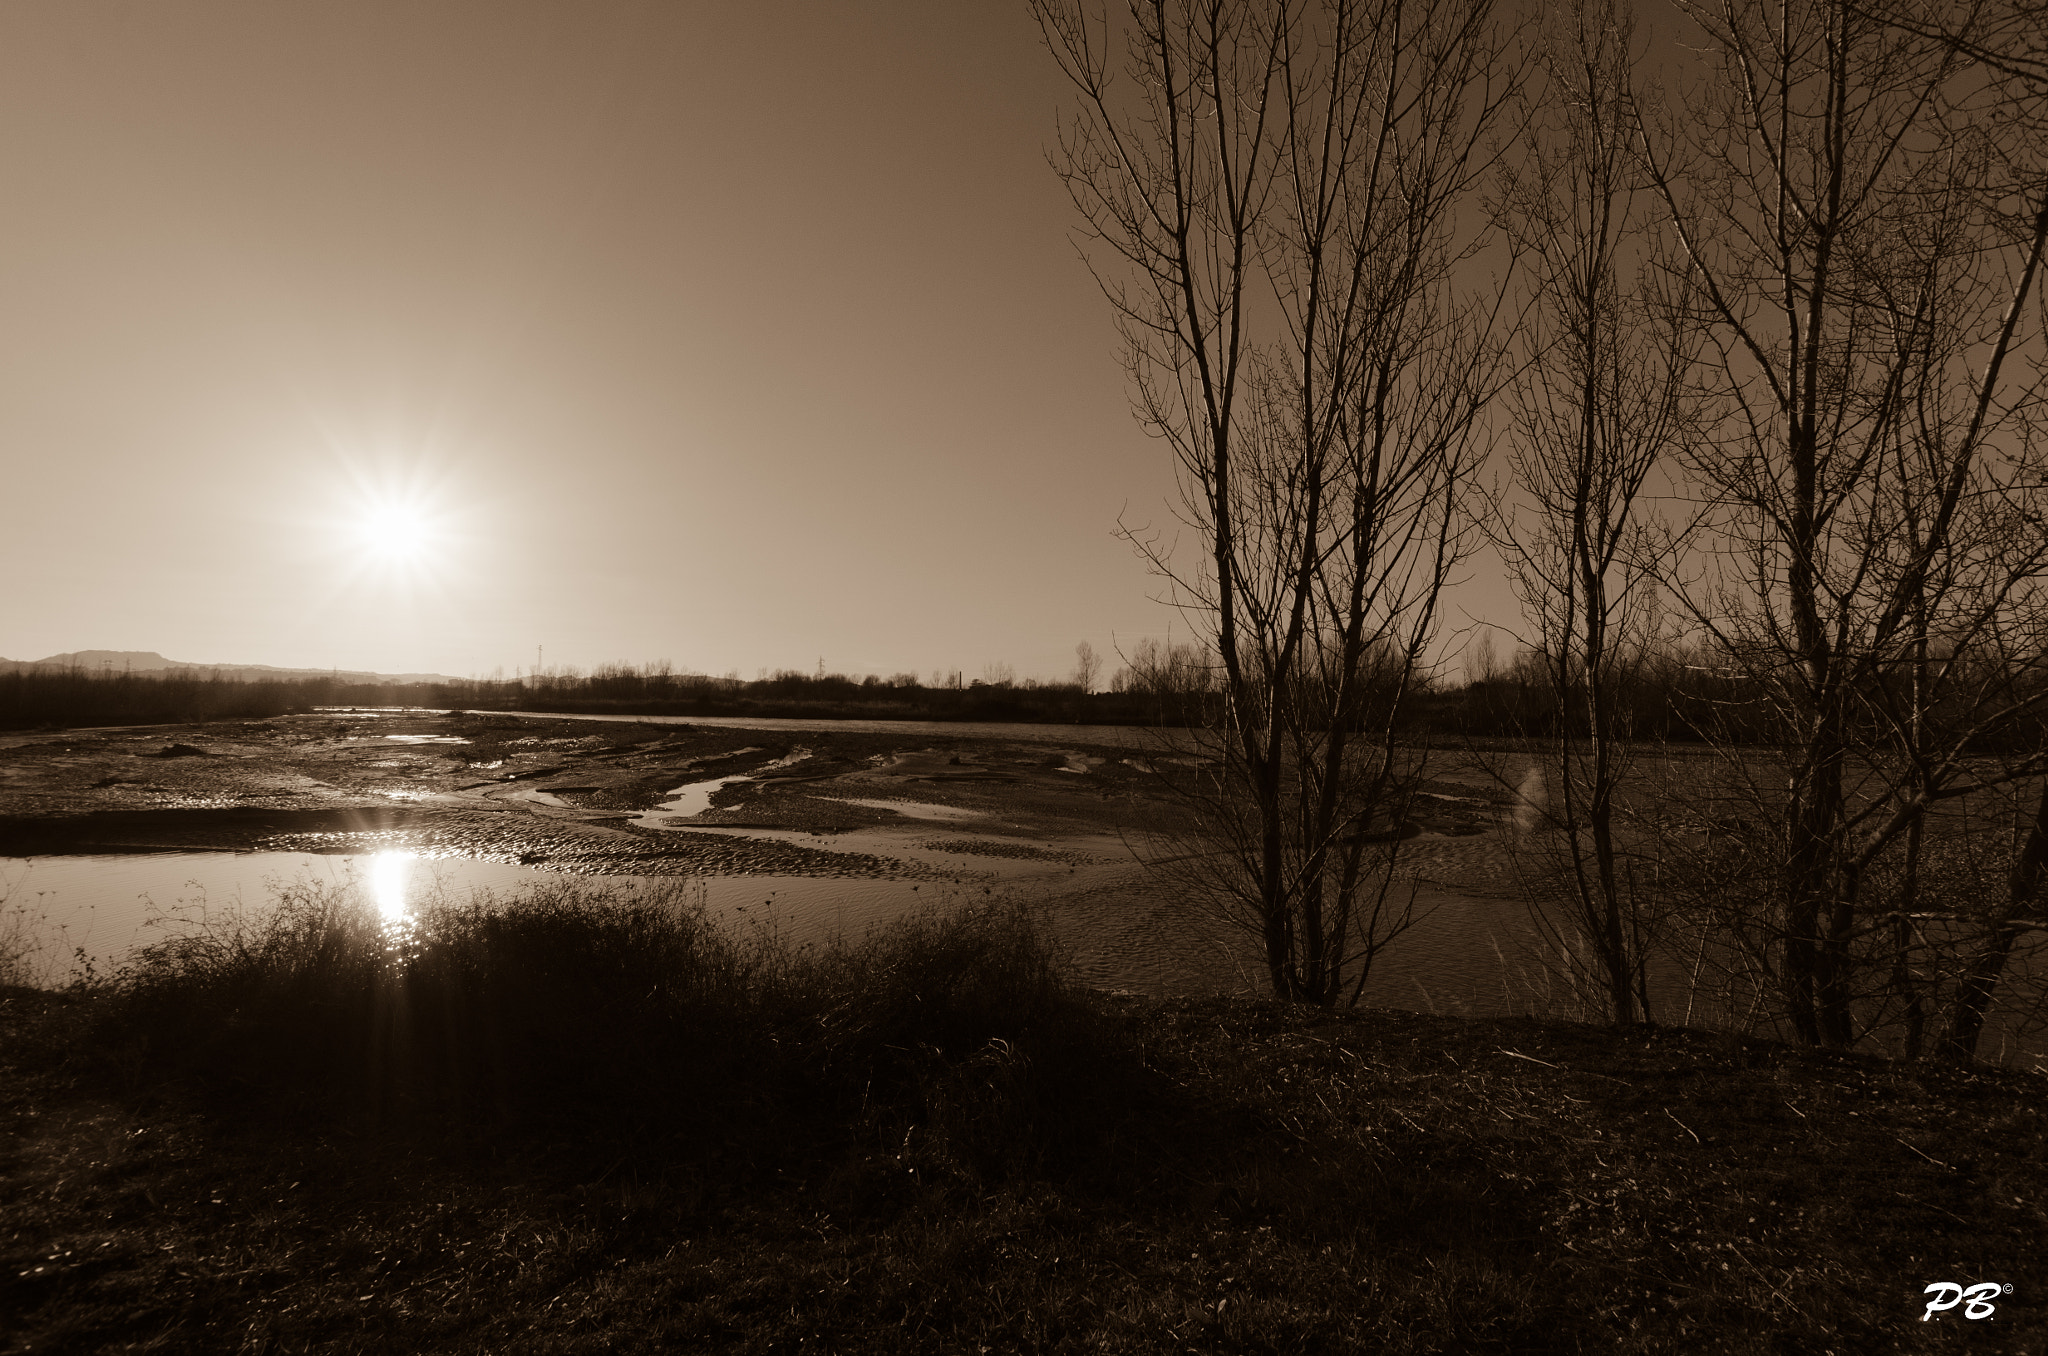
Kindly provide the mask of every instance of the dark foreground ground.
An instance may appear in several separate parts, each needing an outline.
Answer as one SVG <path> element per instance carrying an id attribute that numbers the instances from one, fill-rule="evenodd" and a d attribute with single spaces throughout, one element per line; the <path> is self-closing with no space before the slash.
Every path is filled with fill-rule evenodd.
<path id="1" fill-rule="evenodd" d="M 317 900 L 245 936 L 198 940 L 118 979 L 60 990 L 0 989 L 0 1352 L 142 1352 L 2048 1352 L 2048 1078 L 1806 1051 L 1706 1034 L 1107 996 L 1071 988 L 1043 944 L 1010 922 L 933 923 L 836 955 L 753 952 L 664 903 L 612 907 L 569 891 L 554 903 L 448 916 L 399 947 L 359 916 Z M 704 847 L 630 823 L 678 782 L 756 768 L 793 750 L 755 733 L 420 716 L 417 726 L 326 717 L 231 727 L 34 736 L 0 755 L 0 853 L 328 843 L 355 851 L 384 834 L 461 836 L 464 851 L 553 854 L 575 870 L 683 874 Z M 814 740 L 805 780 L 749 782 L 714 814 L 729 832 L 768 822 L 778 870 L 891 818 L 854 800 L 899 798 L 987 812 L 982 819 L 901 827 L 1015 849 L 1156 815 L 1136 768 L 1101 750 Z M 1446 822 L 1409 841 L 1476 876 L 1489 835 Z M 1936 1284 L 1999 1286 L 1984 1317 L 1922 1317 Z"/>
<path id="2" fill-rule="evenodd" d="M 66 1019 L 67 1000 L 15 991 L 0 1013 L 0 1350 L 25 1351 L 872 1352 L 2040 1352 L 2048 1342 L 2048 1122 L 2040 1077 L 1881 1063 L 1666 1030 L 1618 1036 L 1591 1028 L 1213 1003 L 1109 1003 L 1105 1018 L 1130 1034 L 1175 1088 L 1173 1122 L 1132 1127 L 1133 1146 L 1099 1145 L 1102 1170 L 980 1166 L 926 1152 L 917 1125 L 747 1180 L 519 1144 L 452 1153 L 354 1123 L 286 1128 L 189 1109 L 174 1092 L 124 1093 L 17 1038 L 34 1024 Z M 2001 1285 L 1989 1317 L 1921 1320 L 1929 1284 Z"/>

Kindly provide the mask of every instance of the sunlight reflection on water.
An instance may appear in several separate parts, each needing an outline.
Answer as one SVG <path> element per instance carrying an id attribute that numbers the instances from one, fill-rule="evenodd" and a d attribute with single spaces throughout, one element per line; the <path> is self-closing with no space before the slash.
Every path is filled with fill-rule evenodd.
<path id="1" fill-rule="evenodd" d="M 72 961 L 94 963 L 102 973 L 111 972 L 135 950 L 193 929 L 262 916 L 283 891 L 353 892 L 372 910 L 395 948 L 416 936 L 421 911 L 437 903 L 464 905 L 481 892 L 507 898 L 561 875 L 511 863 L 394 849 L 372 854 L 347 855 L 275 852 L 156 853 L 0 858 L 0 926 L 13 925 L 35 944 L 46 981 L 61 984 Z"/>
<path id="2" fill-rule="evenodd" d="M 411 912 L 407 891 L 413 858 L 412 854 L 398 851 L 387 851 L 373 855 L 367 877 L 370 895 L 383 921 L 388 925 L 403 923 L 410 919 Z"/>

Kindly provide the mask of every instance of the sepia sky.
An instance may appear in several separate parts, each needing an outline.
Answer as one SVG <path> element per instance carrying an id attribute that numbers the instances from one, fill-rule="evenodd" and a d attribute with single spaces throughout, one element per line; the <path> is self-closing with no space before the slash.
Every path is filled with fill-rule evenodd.
<path id="1" fill-rule="evenodd" d="M 1118 518 L 1169 527 L 1167 454 L 1131 421 L 1107 306 L 1074 252 L 1072 208 L 1044 158 L 1067 93 L 1022 3 L 910 0 L 761 3 L 262 2 L 79 2 L 0 7 L 0 442 L 7 492 L 0 655 L 23 660 L 81 648 L 155 650 L 178 660 L 490 675 L 526 667 L 665 660 L 696 670 L 964 671 L 1006 661 L 1020 677 L 1064 675 L 1082 638 L 1106 654 L 1169 625 L 1144 566 L 1115 535 Z"/>

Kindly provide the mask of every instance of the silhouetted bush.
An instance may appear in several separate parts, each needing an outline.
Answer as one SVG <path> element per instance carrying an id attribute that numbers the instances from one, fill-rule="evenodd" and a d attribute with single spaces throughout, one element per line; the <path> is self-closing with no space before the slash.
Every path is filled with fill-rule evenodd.
<path id="1" fill-rule="evenodd" d="M 766 1169 L 826 1152 L 871 1160 L 887 1148 L 893 1174 L 919 1169 L 986 1179 L 1080 1165 L 1115 1123 L 1139 1116 L 1154 1083 L 1123 1025 L 1061 979 L 1045 941 L 1021 913 L 984 909 L 914 916 L 859 941 L 797 948 L 766 934 L 738 937 L 675 892 L 609 893 L 597 887 L 546 886 L 510 902 L 429 909 L 403 934 L 387 928 L 346 889 L 286 887 L 270 913 L 182 935 L 145 950 L 106 997 L 89 1048 L 142 1085 L 235 1121 L 269 1117 L 310 1126 L 352 1123 L 391 1133 L 484 1144 L 510 1134 L 617 1155 Z"/>

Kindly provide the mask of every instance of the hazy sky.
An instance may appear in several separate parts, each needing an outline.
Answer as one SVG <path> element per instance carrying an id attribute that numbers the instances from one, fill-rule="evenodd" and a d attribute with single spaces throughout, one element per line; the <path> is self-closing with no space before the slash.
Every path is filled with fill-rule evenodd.
<path id="1" fill-rule="evenodd" d="M 1167 458 L 1131 421 L 1108 311 L 1070 242 L 1075 217 L 1044 156 L 1067 94 L 1022 4 L 962 0 L 784 3 L 279 3 L 46 1 L 0 7 L 0 435 L 8 495 L 0 655 L 25 659 L 78 648 L 152 649 L 182 660 L 478 674 L 515 667 L 663 659 L 698 670 L 980 671 L 1005 660 L 1023 677 L 1064 674 L 1082 638 L 1104 651 L 1168 627 L 1146 569 L 1114 535 L 1117 519 L 1166 522 Z M 409 558 L 375 540 L 379 512 L 422 519 L 433 540 Z"/>

